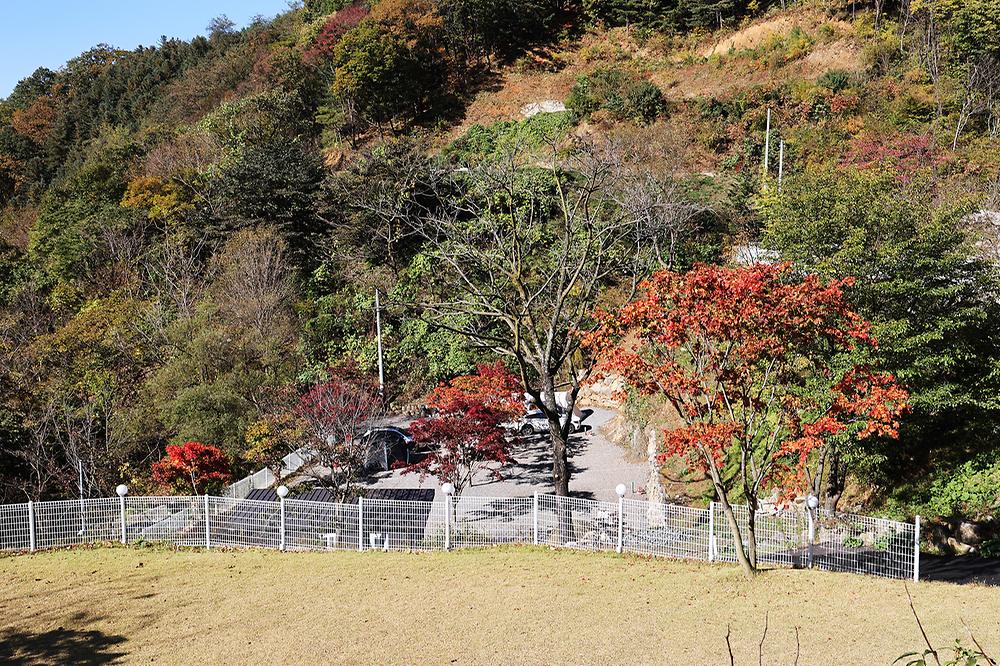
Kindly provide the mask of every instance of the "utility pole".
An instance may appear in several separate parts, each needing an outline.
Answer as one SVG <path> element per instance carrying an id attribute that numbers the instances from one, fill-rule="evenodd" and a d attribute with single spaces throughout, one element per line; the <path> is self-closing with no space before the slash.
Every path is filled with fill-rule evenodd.
<path id="1" fill-rule="evenodd" d="M 375 289 L 375 296 L 376 331 L 377 335 L 377 356 L 379 379 L 379 394 L 383 399 L 385 395 L 384 388 L 384 376 L 383 353 L 381 327 L 380 298 L 378 289 Z"/>

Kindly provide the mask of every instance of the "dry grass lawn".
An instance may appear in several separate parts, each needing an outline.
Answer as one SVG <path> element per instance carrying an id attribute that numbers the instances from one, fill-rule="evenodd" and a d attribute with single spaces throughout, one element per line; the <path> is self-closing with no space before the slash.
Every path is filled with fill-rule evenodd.
<path id="1" fill-rule="evenodd" d="M 226 552 L 106 547 L 0 557 L 0 663 L 155 663 L 528 664 L 729 664 L 724 636 L 730 624 L 737 664 L 755 664 L 766 612 L 770 621 L 763 652 L 764 664 L 794 664 L 798 626 L 802 664 L 889 664 L 902 653 L 922 646 L 908 603 L 903 583 L 843 574 L 774 570 L 748 583 L 734 567 L 597 554 L 520 548 L 431 554 Z M 967 635 L 962 618 L 988 650 L 1000 651 L 1000 590 L 981 587 L 923 583 L 909 586 L 931 639 L 944 645 Z"/>

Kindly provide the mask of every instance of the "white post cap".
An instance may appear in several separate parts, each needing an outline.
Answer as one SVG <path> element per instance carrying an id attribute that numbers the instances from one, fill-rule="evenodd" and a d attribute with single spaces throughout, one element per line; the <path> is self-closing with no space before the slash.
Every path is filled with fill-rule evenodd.
<path id="1" fill-rule="evenodd" d="M 128 488 L 126 484 L 121 484 L 116 487 L 116 492 L 119 496 L 124 497 L 128 492 Z"/>
<path id="2" fill-rule="evenodd" d="M 452 495 L 455 491 L 455 486 L 449 482 L 442 485 L 442 491 L 447 495 Z"/>
<path id="3" fill-rule="evenodd" d="M 276 489 L 277 495 L 281 498 L 287 497 L 289 490 L 286 485 L 281 485 Z"/>
<path id="4" fill-rule="evenodd" d="M 624 497 L 626 493 L 627 489 L 625 484 L 620 483 L 616 486 L 615 490 L 616 494 L 620 497 Z"/>

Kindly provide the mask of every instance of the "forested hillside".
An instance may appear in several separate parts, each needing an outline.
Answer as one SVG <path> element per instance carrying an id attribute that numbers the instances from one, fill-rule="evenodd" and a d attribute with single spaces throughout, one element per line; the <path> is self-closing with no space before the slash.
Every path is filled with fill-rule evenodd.
<path id="1" fill-rule="evenodd" d="M 750 0 L 307 0 L 304 5 L 241 29 L 219 18 L 205 36 L 126 51 L 100 44 L 55 71 L 39 68 L 0 103 L 0 471 L 3 500 L 61 496 L 75 490 L 81 463 L 91 492 L 107 494 L 124 479 L 138 491 L 155 487 L 150 471 L 168 444 L 195 441 L 220 446 L 236 474 L 268 465 L 297 435 L 284 418 L 290 403 L 336 368 L 371 377 L 375 374 L 374 292 L 382 293 L 387 400 L 400 410 L 438 383 L 496 358 L 496 345 L 480 333 L 505 324 L 470 306 L 459 276 L 481 272 L 506 224 L 531 224 L 529 280 L 565 269 L 545 224 L 587 214 L 585 246 L 621 261 L 630 243 L 641 248 L 630 270 L 779 258 L 826 279 L 853 276 L 850 303 L 873 324 L 880 345 L 871 363 L 896 376 L 911 396 L 898 438 L 843 443 L 833 451 L 825 493 L 834 504 L 844 493 L 882 511 L 984 519 L 1000 509 L 1000 320 L 997 271 L 1000 212 L 1000 3 L 996 0 L 806 2 Z M 602 265 L 591 274 L 593 294 L 565 293 L 587 307 L 618 303 L 632 274 Z M 570 342 L 524 371 L 529 381 L 565 377 L 583 352 Z M 609 212 L 632 222 L 640 237 L 619 238 L 592 222 Z M 651 408 L 637 398 L 625 410 L 637 420 Z M 449 262 L 449 256 L 478 257 L 480 264 Z"/>

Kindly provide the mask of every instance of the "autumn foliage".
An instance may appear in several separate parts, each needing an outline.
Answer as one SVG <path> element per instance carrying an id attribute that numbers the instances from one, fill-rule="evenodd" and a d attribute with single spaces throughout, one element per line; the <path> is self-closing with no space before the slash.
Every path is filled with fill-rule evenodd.
<path id="1" fill-rule="evenodd" d="M 331 58 L 338 42 L 349 30 L 357 26 L 369 13 L 369 9 L 361 4 L 352 4 L 336 12 L 327 18 L 317 34 L 312 47 L 303 53 L 303 60 L 308 64 L 318 64 Z"/>
<path id="2" fill-rule="evenodd" d="M 615 313 L 602 313 L 602 326 L 588 337 L 585 344 L 601 356 L 603 372 L 618 374 L 641 394 L 664 397 L 675 408 L 685 425 L 664 433 L 663 457 L 681 457 L 710 476 L 724 504 L 731 489 L 724 470 L 737 466 L 739 492 L 755 510 L 760 496 L 775 485 L 784 494 L 806 488 L 814 453 L 836 438 L 895 437 L 908 396 L 891 375 L 875 371 L 863 363 L 864 351 L 876 345 L 868 323 L 851 309 L 843 293 L 850 280 L 823 282 L 815 276 L 801 277 L 785 264 L 731 268 L 700 265 L 688 273 L 659 272 L 642 285 L 642 296 Z M 748 557 L 755 567 L 752 523 Z"/>
<path id="3" fill-rule="evenodd" d="M 923 170 L 942 165 L 946 159 L 936 151 L 931 135 L 901 134 L 887 137 L 876 137 L 866 136 L 853 139 L 845 156 L 841 163 L 845 165 L 854 165 L 861 169 L 889 168 L 896 176 L 897 180 L 904 183 L 912 180 L 916 174 Z"/>
<path id="4" fill-rule="evenodd" d="M 193 494 L 200 494 L 220 487 L 231 480 L 229 462 L 222 450 L 217 447 L 193 441 L 180 445 L 167 445 L 165 457 L 152 465 L 153 480 L 174 492 L 185 493 L 189 487 Z"/>
<path id="5" fill-rule="evenodd" d="M 58 111 L 55 101 L 49 96 L 40 96 L 26 109 L 14 111 L 10 120 L 11 126 L 15 131 L 31 140 L 37 145 L 43 145 L 52 134 Z"/>
<path id="6" fill-rule="evenodd" d="M 363 434 L 375 425 L 384 412 L 383 401 L 376 388 L 353 368 L 330 369 L 330 379 L 313 385 L 300 399 L 295 409 L 303 442 L 311 454 L 311 466 L 304 470 L 326 486 L 342 501 L 350 497 L 354 491 L 354 485 L 364 471 L 369 453 L 369 444 Z"/>
<path id="7" fill-rule="evenodd" d="M 435 476 L 442 482 L 453 483 L 458 493 L 471 484 L 477 471 L 489 468 L 496 479 L 501 477 L 498 467 L 509 463 L 512 441 L 502 424 L 519 418 L 524 413 L 524 405 L 520 397 L 521 386 L 518 379 L 501 362 L 479 365 L 475 374 L 458 377 L 436 388 L 428 398 L 428 406 L 436 412 L 434 416 L 417 420 L 410 427 L 416 445 L 425 445 L 432 450 L 420 461 L 405 471 Z"/>

